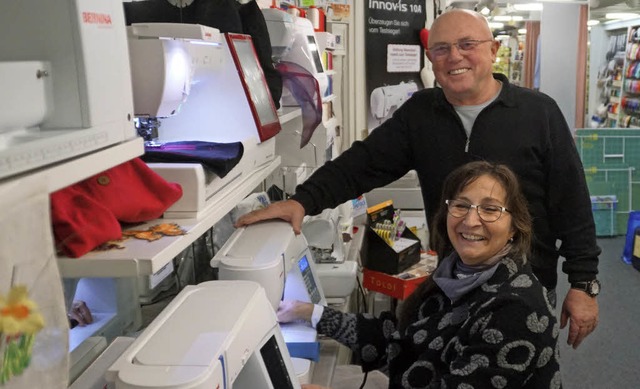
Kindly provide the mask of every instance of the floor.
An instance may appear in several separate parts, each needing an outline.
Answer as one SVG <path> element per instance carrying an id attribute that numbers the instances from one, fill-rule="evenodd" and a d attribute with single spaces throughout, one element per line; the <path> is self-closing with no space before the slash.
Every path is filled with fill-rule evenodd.
<path id="1" fill-rule="evenodd" d="M 602 284 L 602 292 L 598 298 L 600 317 L 598 328 L 575 350 L 566 344 L 568 326 L 560 332 L 561 346 L 560 353 L 564 389 L 636 389 L 640 387 L 640 272 L 620 259 L 625 243 L 625 236 L 620 237 L 599 239 L 598 243 L 602 249 L 599 267 L 599 278 Z M 559 306 L 569 286 L 566 282 L 560 282 L 558 288 Z"/>

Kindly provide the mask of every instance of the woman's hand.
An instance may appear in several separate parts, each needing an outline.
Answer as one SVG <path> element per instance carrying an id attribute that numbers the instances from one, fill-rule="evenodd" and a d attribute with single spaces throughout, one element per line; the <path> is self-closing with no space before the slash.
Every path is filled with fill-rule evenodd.
<path id="1" fill-rule="evenodd" d="M 313 312 L 314 306 L 312 303 L 308 303 L 297 301 L 282 300 L 280 304 L 276 313 L 279 323 L 285 323 L 292 322 L 302 320 L 310 322 Z"/>

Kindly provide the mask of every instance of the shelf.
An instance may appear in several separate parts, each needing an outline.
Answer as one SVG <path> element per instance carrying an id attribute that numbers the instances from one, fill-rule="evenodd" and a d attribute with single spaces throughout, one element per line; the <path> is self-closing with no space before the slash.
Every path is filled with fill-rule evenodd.
<path id="1" fill-rule="evenodd" d="M 120 164 L 139 156 L 144 153 L 143 139 L 138 137 L 104 149 L 93 152 L 87 155 L 77 157 L 73 159 L 46 166 L 39 169 L 27 172 L 23 174 L 5 179 L 0 182 L 0 186 L 14 183 L 25 177 L 32 177 L 37 180 L 42 180 L 46 182 L 49 193 L 54 192 Z"/>
<path id="2" fill-rule="evenodd" d="M 607 117 L 612 120 L 616 120 L 618 119 L 618 115 L 616 114 L 611 113 L 607 113 Z"/>
<path id="3" fill-rule="evenodd" d="M 620 97 L 614 96 L 610 96 L 609 99 L 610 102 L 613 103 L 620 103 L 621 100 Z"/>
<path id="4" fill-rule="evenodd" d="M 337 95 L 333 94 L 322 98 L 322 103 L 327 103 L 333 101 L 337 98 Z"/>
<path id="5" fill-rule="evenodd" d="M 295 107 L 288 106 L 284 107 L 281 107 L 281 111 L 282 113 L 279 112 L 279 118 L 281 125 L 283 125 L 288 122 L 302 115 L 300 107 Z"/>
<path id="6" fill-rule="evenodd" d="M 243 199 L 249 194 L 281 164 L 279 155 L 270 164 L 255 171 L 244 179 L 221 190 L 215 197 L 208 213 L 204 214 L 200 219 L 158 219 L 136 227 L 136 229 L 145 229 L 155 224 L 162 223 L 176 223 L 188 232 L 185 236 L 165 237 L 153 242 L 135 239 L 129 239 L 122 243 L 124 249 L 116 249 L 105 252 L 91 252 L 80 258 L 74 258 L 58 257 L 58 264 L 62 277 L 76 278 L 87 277 L 132 277 L 152 275 L 159 271 L 181 252 L 197 239 L 230 211 Z"/>
<path id="7" fill-rule="evenodd" d="M 612 80 L 611 83 L 612 86 L 618 88 L 622 87 L 622 81 L 620 80 Z"/>

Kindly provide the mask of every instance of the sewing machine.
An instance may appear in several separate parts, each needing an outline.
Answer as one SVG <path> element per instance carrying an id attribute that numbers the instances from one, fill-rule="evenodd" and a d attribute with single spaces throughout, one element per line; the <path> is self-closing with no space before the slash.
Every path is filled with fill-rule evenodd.
<path id="1" fill-rule="evenodd" d="M 291 359 L 278 325 L 275 313 L 268 301 L 264 289 L 254 282 L 244 281 L 210 281 L 194 286 L 186 286 L 147 328 L 127 347 L 125 351 L 107 371 L 106 380 L 110 387 L 131 389 L 154 388 L 194 388 L 275 389 L 299 389 L 301 384 L 296 379 Z"/>
<path id="2" fill-rule="evenodd" d="M 314 76 L 318 83 L 319 92 L 320 96 L 325 96 L 329 85 L 329 81 L 324 69 L 324 66 L 321 60 L 320 53 L 312 23 L 309 19 L 293 16 L 294 24 L 294 39 L 292 47 L 281 59 L 283 61 L 292 62 L 301 66 Z M 289 91 L 285 89 L 282 96 L 283 105 L 290 106 L 297 106 L 298 104 Z"/>
<path id="3" fill-rule="evenodd" d="M 0 105 L 0 179 L 35 169 L 133 139 L 137 136 L 132 119 L 131 83 L 125 33 L 122 2 L 96 0 L 51 2 L 35 0 L 3 0 L 0 4 Z"/>
<path id="4" fill-rule="evenodd" d="M 288 54 L 292 47 L 295 39 L 294 31 L 295 31 L 293 16 L 282 10 L 275 8 L 265 8 L 260 10 L 263 14 L 268 30 L 272 51 L 272 58 L 274 62 L 278 62 Z"/>
<path id="5" fill-rule="evenodd" d="M 275 311 L 282 299 L 303 301 L 327 305 L 322 286 L 318 280 L 312 254 L 303 235 L 295 235 L 290 224 L 286 222 L 274 220 L 251 225 L 236 230 L 211 261 L 211 266 L 219 269 L 219 280 L 248 280 L 257 282 L 264 287 L 271 307 Z M 280 326 L 286 342 L 316 342 L 317 332 L 309 324 L 287 323 Z M 307 359 L 293 358 L 294 369 L 301 383 L 308 383 L 312 372 L 311 361 Z"/>
<path id="6" fill-rule="evenodd" d="M 381 122 L 388 117 L 417 91 L 418 91 L 418 85 L 414 82 L 401 83 L 396 85 L 390 85 L 379 87 L 373 90 L 370 97 L 370 109 L 373 117 Z"/>
<path id="7" fill-rule="evenodd" d="M 357 274 L 357 262 L 352 260 L 347 261 L 346 257 L 351 244 L 353 221 L 351 214 L 350 201 L 334 209 L 326 209 L 321 214 L 311 217 L 306 217 L 302 227 L 302 233 L 306 238 L 314 259 L 317 274 L 327 299 L 343 299 L 352 294 L 355 287 Z"/>
<path id="8" fill-rule="evenodd" d="M 242 34 L 221 34 L 217 29 L 194 24 L 156 23 L 132 24 L 128 29 L 134 97 L 135 112 L 143 126 L 142 131 L 150 136 L 151 144 L 190 140 L 224 143 L 242 142 L 244 152 L 240 162 L 222 178 L 206 170 L 199 163 L 149 163 L 151 168 L 169 181 L 181 184 L 184 196 L 164 213 L 167 218 L 193 218 L 205 213 L 213 206 L 211 198 L 222 189 L 243 178 L 275 159 L 275 136 L 280 130 L 280 123 L 250 37 Z M 158 69 L 152 70 L 148 63 L 158 64 Z"/>

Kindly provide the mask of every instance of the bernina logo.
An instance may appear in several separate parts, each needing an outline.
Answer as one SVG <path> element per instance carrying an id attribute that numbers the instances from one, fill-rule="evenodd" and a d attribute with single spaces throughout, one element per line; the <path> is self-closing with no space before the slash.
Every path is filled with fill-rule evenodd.
<path id="1" fill-rule="evenodd" d="M 83 12 L 82 15 L 83 22 L 89 24 L 96 24 L 106 26 L 112 25 L 111 16 L 108 14 L 92 12 Z"/>

